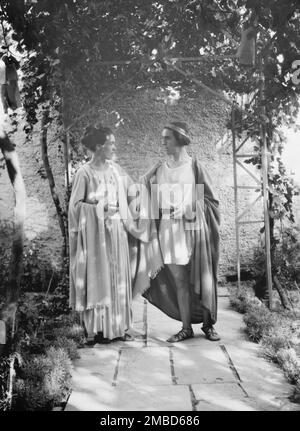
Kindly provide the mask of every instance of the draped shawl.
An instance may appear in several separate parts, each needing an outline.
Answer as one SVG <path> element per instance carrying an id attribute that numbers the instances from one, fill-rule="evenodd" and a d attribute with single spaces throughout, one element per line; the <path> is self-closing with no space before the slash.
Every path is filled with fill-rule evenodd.
<path id="1" fill-rule="evenodd" d="M 196 188 L 196 219 L 199 227 L 195 231 L 195 245 L 189 265 L 189 278 L 192 295 L 192 323 L 199 323 L 203 321 L 203 307 L 209 311 L 212 323 L 217 321 L 217 273 L 219 257 L 219 228 L 220 222 L 219 203 L 213 190 L 210 177 L 206 169 L 201 165 L 197 159 L 193 159 L 192 166 L 194 172 L 196 185 L 201 185 Z M 136 259 L 134 263 L 135 269 L 133 292 L 134 296 L 141 294 L 150 302 L 172 318 L 181 321 L 174 281 L 168 268 L 164 265 L 159 245 L 158 234 L 160 219 L 154 220 L 156 199 L 150 199 L 150 213 L 149 242 L 136 242 L 137 250 Z M 151 198 L 151 186 L 156 183 L 156 171 L 152 178 L 144 182 Z M 203 190 L 205 194 L 198 194 L 199 190 Z"/>
<path id="2" fill-rule="evenodd" d="M 110 301 L 110 292 L 104 290 L 110 287 L 110 275 L 103 261 L 107 259 L 106 246 L 106 226 L 101 201 L 98 205 L 86 203 L 87 193 L 96 190 L 92 190 L 90 169 L 84 165 L 77 172 L 73 181 L 71 198 L 69 204 L 69 232 L 70 266 L 70 279 L 69 302 L 71 307 L 77 311 L 82 311 L 106 304 Z M 149 223 L 143 215 L 143 208 L 147 208 L 144 200 L 148 199 L 147 195 L 141 192 L 140 201 L 141 209 L 137 215 L 136 205 L 131 205 L 135 196 L 133 181 L 117 163 L 109 162 L 117 182 L 120 218 L 127 232 L 131 265 L 131 276 L 133 280 L 136 272 L 138 243 L 149 242 Z"/>

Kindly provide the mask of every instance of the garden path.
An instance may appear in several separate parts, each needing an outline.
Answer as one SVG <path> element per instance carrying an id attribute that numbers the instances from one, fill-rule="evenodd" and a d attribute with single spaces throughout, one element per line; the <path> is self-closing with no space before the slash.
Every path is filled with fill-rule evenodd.
<path id="1" fill-rule="evenodd" d="M 279 368 L 262 357 L 260 346 L 248 340 L 244 330 L 243 316 L 230 308 L 227 288 L 219 288 L 219 310 L 218 321 L 215 327 L 221 337 L 220 342 L 211 342 L 204 337 L 199 325 L 194 325 L 195 337 L 182 343 L 169 344 L 164 340 L 180 328 L 179 322 L 169 318 L 142 298 L 134 301 L 134 328 L 140 339 L 130 342 L 114 342 L 108 345 L 97 344 L 92 348 L 80 349 L 81 358 L 74 362 L 73 379 L 73 390 L 70 396 L 65 410 L 70 411 L 81 410 L 106 411 L 257 411 L 300 410 L 300 405 L 289 402 L 289 397 L 293 391 L 293 386 L 288 383 Z"/>

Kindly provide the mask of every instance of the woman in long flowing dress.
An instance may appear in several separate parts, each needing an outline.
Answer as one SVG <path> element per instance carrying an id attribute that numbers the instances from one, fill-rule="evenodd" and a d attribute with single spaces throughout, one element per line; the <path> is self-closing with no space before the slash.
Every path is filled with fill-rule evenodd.
<path id="1" fill-rule="evenodd" d="M 115 138 L 111 130 L 107 128 L 88 127 L 82 140 L 82 144 L 92 151 L 93 155 L 90 161 L 83 165 L 77 172 L 74 178 L 69 206 L 70 266 L 70 306 L 81 313 L 82 319 L 90 342 L 96 341 L 105 342 L 121 337 L 128 339 L 132 338 L 128 332 L 132 324 L 132 313 L 131 309 L 132 295 L 132 282 L 133 276 L 131 268 L 132 250 L 129 243 L 136 245 L 134 238 L 142 237 L 142 230 L 138 230 L 130 213 L 128 203 L 128 192 L 129 186 L 132 182 L 124 170 L 113 160 L 115 152 Z"/>
<path id="2" fill-rule="evenodd" d="M 162 137 L 168 160 L 157 164 L 142 178 L 151 195 L 152 215 L 156 213 L 154 206 L 158 206 L 158 214 L 151 226 L 151 241 L 147 247 L 150 251 L 149 256 L 152 248 L 156 247 L 155 257 L 160 256 L 160 260 L 152 271 L 148 271 L 149 278 L 141 276 L 141 282 L 136 288 L 149 301 L 171 317 L 182 322 L 182 329 L 176 334 L 170 337 L 167 341 L 172 342 L 182 341 L 194 336 L 192 324 L 203 322 L 202 329 L 208 339 L 215 342 L 220 339 L 213 326 L 217 318 L 217 270 L 219 255 L 219 203 L 214 194 L 209 176 L 205 168 L 195 159 L 190 157 L 185 148 L 190 142 L 187 126 L 184 122 L 170 122 L 163 130 Z"/>

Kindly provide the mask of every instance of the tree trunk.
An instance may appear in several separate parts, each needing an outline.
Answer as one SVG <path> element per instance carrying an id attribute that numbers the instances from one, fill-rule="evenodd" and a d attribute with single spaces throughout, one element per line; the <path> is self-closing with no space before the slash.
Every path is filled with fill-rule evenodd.
<path id="1" fill-rule="evenodd" d="M 279 295 L 281 302 L 282 305 L 284 309 L 290 309 L 288 302 L 287 296 L 283 288 L 282 287 L 280 282 L 277 276 L 275 274 L 273 277 L 274 284 Z"/>
<path id="2" fill-rule="evenodd" d="M 0 311 L 0 355 L 3 350 L 3 348 L 7 341 L 8 328 L 13 326 L 20 292 L 20 284 L 23 266 L 24 225 L 25 215 L 26 192 L 17 154 L 14 146 L 5 132 L 3 130 L 0 137 L 0 148 L 3 154 L 5 160 L 8 173 L 13 189 L 15 198 L 14 215 L 14 227 L 11 258 L 10 263 L 8 281 L 5 287 L 6 298 L 3 306 Z"/>
<path id="3" fill-rule="evenodd" d="M 274 232 L 275 222 L 274 217 L 271 217 L 269 214 L 270 233 L 271 252 L 271 261 L 273 265 L 275 261 L 275 259 L 276 244 Z M 273 201 L 273 195 L 270 191 L 269 193 L 269 209 L 272 209 Z"/>
<path id="4" fill-rule="evenodd" d="M 42 116 L 41 129 L 40 142 L 41 146 L 42 158 L 44 166 L 48 180 L 53 201 L 55 206 L 58 217 L 60 229 L 63 237 L 63 248 L 62 253 L 64 258 L 67 254 L 67 237 L 66 228 L 64 220 L 64 213 L 62 208 L 60 202 L 56 189 L 54 178 L 50 164 L 48 155 L 47 132 L 48 123 L 49 117 L 49 108 L 44 108 Z"/>

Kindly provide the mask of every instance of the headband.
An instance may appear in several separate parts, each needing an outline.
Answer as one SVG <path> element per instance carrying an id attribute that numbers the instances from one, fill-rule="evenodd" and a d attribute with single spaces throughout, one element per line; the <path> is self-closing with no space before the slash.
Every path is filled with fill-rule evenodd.
<path id="1" fill-rule="evenodd" d="M 186 131 L 183 129 L 172 124 L 167 124 L 165 127 L 165 128 L 170 129 L 177 132 L 187 138 L 190 139 Z"/>

